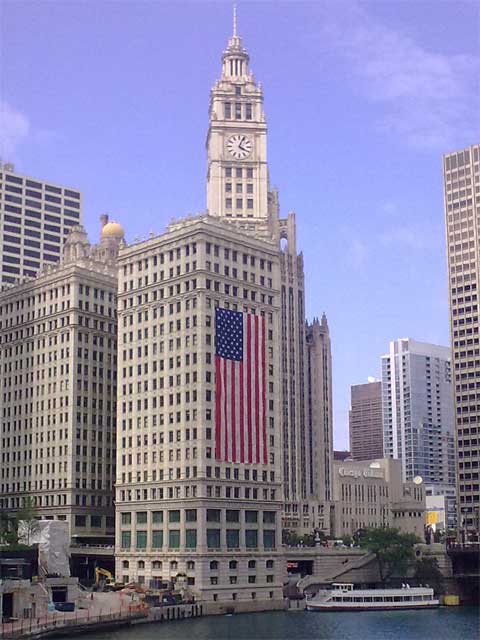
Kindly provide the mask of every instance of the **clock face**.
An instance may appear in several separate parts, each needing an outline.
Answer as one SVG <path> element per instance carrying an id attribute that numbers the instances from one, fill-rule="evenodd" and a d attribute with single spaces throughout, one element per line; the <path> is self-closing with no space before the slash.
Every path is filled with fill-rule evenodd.
<path id="1" fill-rule="evenodd" d="M 227 142 L 227 148 L 229 152 L 234 158 L 239 159 L 245 159 L 250 153 L 252 148 L 252 144 L 249 138 L 242 134 L 238 134 L 230 137 Z"/>

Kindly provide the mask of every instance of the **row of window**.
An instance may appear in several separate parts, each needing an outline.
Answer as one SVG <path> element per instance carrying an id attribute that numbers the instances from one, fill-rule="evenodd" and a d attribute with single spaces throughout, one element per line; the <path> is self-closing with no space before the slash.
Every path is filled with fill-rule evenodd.
<path id="1" fill-rule="evenodd" d="M 169 529 L 165 538 L 163 530 L 151 530 L 150 547 L 154 549 L 161 549 L 166 546 L 170 549 L 181 549 L 181 531 L 177 529 Z M 121 531 L 120 544 L 122 550 L 131 550 L 133 541 L 135 550 L 145 550 L 149 547 L 148 540 L 149 536 L 147 531 L 136 529 L 134 539 L 131 531 Z M 221 538 L 221 529 L 206 528 L 206 548 L 218 550 L 222 547 Z M 240 538 L 241 531 L 237 529 L 226 529 L 226 549 L 238 549 L 242 546 Z M 259 531 L 255 529 L 245 529 L 244 534 L 244 546 L 248 549 L 257 549 L 259 545 Z M 197 529 L 187 528 L 184 532 L 184 541 L 183 546 L 187 549 L 195 549 L 197 545 Z M 276 549 L 276 530 L 263 530 L 263 548 L 268 549 Z"/>
<path id="2" fill-rule="evenodd" d="M 164 510 L 148 512 L 146 511 L 133 512 L 135 524 L 147 524 L 149 512 L 150 514 L 151 522 L 155 524 L 164 522 Z M 206 522 L 222 522 L 222 509 L 206 509 Z M 226 509 L 224 517 L 226 522 L 240 522 L 240 510 L 236 509 Z M 167 516 L 166 519 L 170 523 L 181 523 L 181 510 L 175 509 L 166 511 Z M 259 512 L 255 510 L 244 510 L 245 523 L 257 523 L 259 520 Z M 183 509 L 184 522 L 197 522 L 197 509 Z M 274 524 L 276 520 L 276 511 L 264 511 L 260 513 L 264 523 Z M 132 512 L 121 512 L 121 522 L 122 526 L 132 524 Z"/>
<path id="3" fill-rule="evenodd" d="M 61 194 L 76 199 L 80 199 L 80 193 L 66 188 L 57 187 L 52 185 L 39 182 L 18 176 L 7 173 L 0 173 L 0 182 L 3 176 L 5 181 L 5 187 L 7 188 L 7 183 L 21 185 L 25 185 L 27 187 L 40 190 L 44 189 L 47 192 Z"/>
<path id="4" fill-rule="evenodd" d="M 21 206 L 17 206 L 22 203 L 21 198 L 11 196 L 5 199 L 17 204 L 4 204 L 3 208 L 7 212 L 23 216 L 30 216 L 38 219 L 42 218 L 41 208 L 46 212 L 62 215 L 67 215 L 74 219 L 64 218 L 64 225 L 73 226 L 77 225 L 80 217 L 80 212 L 69 209 L 63 209 L 57 205 L 42 204 L 39 202 L 26 199 L 25 204 L 26 207 L 34 207 L 31 209 L 25 209 Z M 44 213 L 44 217 L 48 214 Z"/>
<path id="5" fill-rule="evenodd" d="M 167 500 L 178 499 L 182 497 L 187 498 L 197 497 L 197 484 L 193 485 L 184 485 L 183 488 L 179 486 L 158 487 L 139 489 L 121 489 L 119 493 L 120 502 L 129 502 L 143 500 Z M 226 487 L 218 485 L 206 485 L 206 498 L 244 498 L 250 500 L 274 501 L 278 498 L 276 489 L 269 489 L 263 488 L 260 495 L 258 488 L 243 487 L 243 496 L 240 495 L 240 487 Z M 154 468 L 150 478 L 147 469 L 143 473 L 138 471 L 136 475 L 136 482 L 140 482 L 157 481 L 157 470 Z M 127 477 L 122 473 L 122 483 L 127 482 L 132 483 L 133 476 L 132 472 L 128 472 Z M 173 469 L 169 469 L 169 480 L 173 480 Z M 181 478 L 181 469 L 177 469 L 177 479 Z M 193 477 L 196 475 L 196 467 L 192 467 L 194 472 Z M 163 470 L 160 471 L 163 478 Z"/>
<path id="6" fill-rule="evenodd" d="M 210 571 L 219 571 L 220 569 L 221 562 L 213 559 L 209 564 Z M 240 562 L 236 560 L 228 560 L 228 567 L 230 571 L 234 571 L 238 570 Z M 163 562 L 159 560 L 153 560 L 150 567 L 154 570 L 163 570 Z M 172 560 L 167 564 L 165 561 L 165 565 L 172 571 L 178 570 L 178 560 Z M 256 569 L 259 562 L 251 559 L 247 561 L 247 568 L 250 570 Z M 142 560 L 137 560 L 137 569 L 145 569 L 148 565 L 148 561 Z M 195 570 L 195 561 L 191 560 L 187 560 L 186 565 L 186 570 L 191 571 Z M 274 569 L 274 559 L 269 559 L 265 561 L 265 569 Z M 128 569 L 135 561 L 123 560 L 122 563 L 122 569 Z"/>
<path id="7" fill-rule="evenodd" d="M 228 120 L 234 119 L 237 120 L 245 119 L 246 120 L 252 120 L 253 116 L 253 107 L 252 103 L 246 103 L 236 102 L 232 104 L 231 102 L 224 102 L 224 118 Z"/>
<path id="8" fill-rule="evenodd" d="M 246 208 L 249 210 L 253 210 L 254 206 L 253 198 L 248 198 L 245 200 L 241 198 L 235 198 L 235 209 L 240 210 L 244 210 L 244 203 L 246 203 Z M 225 200 L 226 209 L 233 209 L 233 200 L 231 197 L 227 197 Z"/>

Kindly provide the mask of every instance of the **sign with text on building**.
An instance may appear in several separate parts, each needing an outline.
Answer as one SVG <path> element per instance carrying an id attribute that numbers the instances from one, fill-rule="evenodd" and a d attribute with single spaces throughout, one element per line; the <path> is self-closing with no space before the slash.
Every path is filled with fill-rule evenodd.
<path id="1" fill-rule="evenodd" d="M 354 468 L 350 469 L 345 467 L 340 467 L 338 471 L 339 475 L 343 477 L 347 477 L 360 478 L 360 477 L 367 478 L 376 478 L 383 479 L 384 475 L 383 470 L 371 468 L 355 469 Z"/>

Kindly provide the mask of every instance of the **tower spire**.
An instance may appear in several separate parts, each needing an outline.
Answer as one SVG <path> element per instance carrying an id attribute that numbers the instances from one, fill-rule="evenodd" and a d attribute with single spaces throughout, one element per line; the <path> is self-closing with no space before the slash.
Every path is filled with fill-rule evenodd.
<path id="1" fill-rule="evenodd" d="M 236 5 L 233 5 L 233 37 L 236 37 L 237 35 L 237 9 Z"/>

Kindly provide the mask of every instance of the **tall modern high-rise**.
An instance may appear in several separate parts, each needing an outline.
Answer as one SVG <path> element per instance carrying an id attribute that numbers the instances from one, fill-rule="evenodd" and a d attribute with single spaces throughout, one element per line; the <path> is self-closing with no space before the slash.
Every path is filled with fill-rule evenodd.
<path id="1" fill-rule="evenodd" d="M 480 529 L 480 484 L 479 480 L 480 446 L 480 377 L 478 288 L 480 284 L 480 144 L 475 144 L 467 148 L 447 154 L 443 158 L 444 195 L 450 313 L 450 325 L 454 382 L 455 386 L 454 393 L 456 425 L 457 481 L 459 525 L 469 531 L 478 533 Z"/>
<path id="2" fill-rule="evenodd" d="M 402 460 L 403 482 L 411 481 L 417 476 L 421 476 L 427 491 L 430 485 L 453 487 L 455 482 L 454 423 L 450 350 L 446 347 L 420 342 L 407 338 L 390 342 L 389 354 L 382 356 L 382 395 L 384 439 L 384 456 Z"/>
<path id="3" fill-rule="evenodd" d="M 351 457 L 355 460 L 367 460 L 383 457 L 383 428 L 382 405 L 382 392 L 380 380 L 351 386 L 351 408 L 349 414 L 349 433 Z"/>
<path id="4" fill-rule="evenodd" d="M 35 277 L 44 265 L 59 262 L 64 242 L 72 227 L 81 223 L 81 193 L 76 189 L 62 186 L 16 173 L 12 164 L 0 164 L 0 286 L 20 282 L 26 277 Z"/>
<path id="5" fill-rule="evenodd" d="M 120 251 L 119 314 L 119 341 L 116 575 L 123 581 L 133 580 L 156 585 L 184 573 L 187 584 L 207 601 L 251 603 L 255 600 L 271 601 L 272 606 L 282 606 L 283 565 L 280 555 L 284 491 L 290 491 L 288 501 L 301 525 L 324 527 L 325 482 L 331 482 L 331 378 L 330 346 L 326 319 L 311 329 L 305 327 L 303 261 L 296 251 L 294 213 L 281 220 L 277 192 L 270 189 L 266 153 L 266 128 L 262 90 L 248 68 L 249 58 L 235 30 L 222 57 L 222 75 L 211 91 L 207 145 L 207 214 L 172 223 L 165 233 Z M 245 393 L 250 384 L 241 373 L 237 384 L 217 386 L 235 366 L 218 361 L 225 345 L 219 338 L 219 312 L 264 326 L 265 359 L 261 365 L 264 372 L 265 458 L 252 460 L 241 455 L 242 427 L 257 419 L 259 409 Z M 309 511 L 310 486 L 322 485 L 321 505 Z M 310 457 L 309 441 L 315 437 L 319 447 L 329 446 L 328 456 L 319 449 Z M 309 481 L 309 464 L 319 462 L 314 483 Z M 238 339 L 242 345 L 251 344 L 248 332 Z M 306 414 L 310 391 L 312 412 Z M 234 452 L 233 433 L 239 435 Z M 289 475 L 282 485 L 285 467 Z M 280 249 L 281 238 L 287 245 Z"/>
<path id="6" fill-rule="evenodd" d="M 58 264 L 45 266 L 36 278 L 26 278 L 25 282 L 9 287 L 0 293 L 0 416 L 0 507 L 13 512 L 22 508 L 26 497 L 32 498 L 37 515 L 42 518 L 68 521 L 72 541 L 79 543 L 112 543 L 114 532 L 113 483 L 115 475 L 116 377 L 117 341 L 117 255 L 124 233 L 119 224 L 108 223 L 104 215 L 100 244 L 91 246 L 82 225 L 73 227 L 64 245 L 62 258 Z"/>

